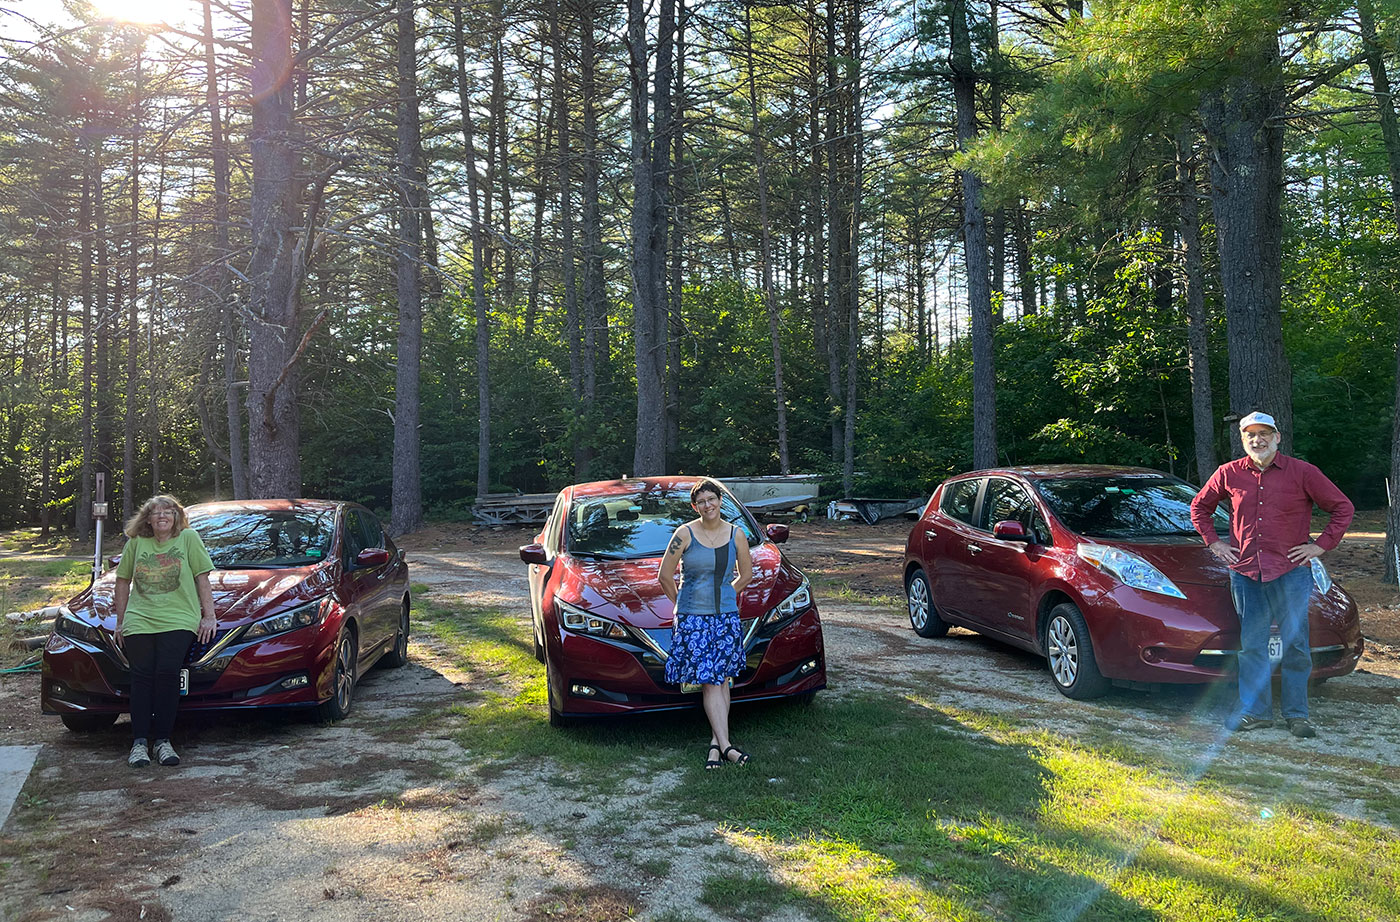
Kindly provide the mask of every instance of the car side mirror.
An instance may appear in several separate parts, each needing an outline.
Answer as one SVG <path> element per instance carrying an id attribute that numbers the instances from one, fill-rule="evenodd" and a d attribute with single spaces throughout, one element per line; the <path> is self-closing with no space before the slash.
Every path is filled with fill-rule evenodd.
<path id="1" fill-rule="evenodd" d="M 356 568 L 370 568 L 382 566 L 390 561 L 390 553 L 384 548 L 368 548 L 359 552 L 356 558 Z"/>
<path id="2" fill-rule="evenodd" d="M 519 555 L 522 561 L 528 564 L 538 564 L 542 565 L 547 563 L 547 556 L 546 551 L 543 545 L 539 543 L 532 543 L 519 547 Z"/>
<path id="3" fill-rule="evenodd" d="M 790 530 L 788 525 L 775 523 L 766 526 L 765 532 L 769 540 L 777 544 L 784 543 L 789 539 Z"/>
<path id="4" fill-rule="evenodd" d="M 998 539 L 1014 541 L 1032 542 L 1033 538 L 1026 530 L 1022 523 L 1014 520 L 1005 520 L 996 523 L 993 528 L 993 536 Z"/>

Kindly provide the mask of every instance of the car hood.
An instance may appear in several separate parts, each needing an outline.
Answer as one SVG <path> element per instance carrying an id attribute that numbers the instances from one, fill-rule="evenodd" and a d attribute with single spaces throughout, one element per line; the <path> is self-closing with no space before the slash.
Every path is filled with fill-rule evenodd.
<path id="1" fill-rule="evenodd" d="M 562 556 L 557 561 L 568 569 L 560 583 L 560 600 L 641 629 L 669 627 L 673 621 L 674 606 L 662 591 L 659 582 L 660 557 L 614 561 Z M 802 574 L 785 561 L 775 545 L 766 542 L 751 549 L 754 579 L 740 597 L 740 615 L 746 619 L 761 616 L 800 584 Z"/>
<path id="2" fill-rule="evenodd" d="M 1165 544 L 1161 543 L 1133 543 L 1118 541 L 1102 541 L 1107 545 L 1115 546 L 1140 556 L 1156 567 L 1175 583 L 1183 585 L 1198 585 L 1221 586 L 1228 584 L 1229 570 L 1225 564 L 1214 557 L 1204 545 L 1197 541 Z"/>
<path id="3" fill-rule="evenodd" d="M 297 604 L 315 600 L 327 594 L 334 584 L 326 564 L 305 567 L 270 569 L 215 570 L 209 574 L 218 625 L 222 629 L 233 628 L 259 619 Z M 74 612 L 91 607 L 98 621 L 111 620 L 111 606 L 115 583 L 115 569 L 106 573 L 88 590 L 73 599 L 69 606 Z"/>

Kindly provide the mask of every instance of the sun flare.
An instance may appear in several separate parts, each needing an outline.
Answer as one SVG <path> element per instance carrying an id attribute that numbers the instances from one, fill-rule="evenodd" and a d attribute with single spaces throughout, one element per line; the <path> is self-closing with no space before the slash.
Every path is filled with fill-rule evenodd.
<path id="1" fill-rule="evenodd" d="M 199 0 L 93 0 L 93 12 L 100 18 L 140 24 L 166 23 L 176 25 L 191 23 L 201 14 Z"/>

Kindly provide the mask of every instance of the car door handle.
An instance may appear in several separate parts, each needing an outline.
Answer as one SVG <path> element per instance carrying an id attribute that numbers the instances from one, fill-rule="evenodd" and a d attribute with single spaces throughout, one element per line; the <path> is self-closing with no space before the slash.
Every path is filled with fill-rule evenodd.
<path id="1" fill-rule="evenodd" d="M 925 537 L 931 539 L 937 537 L 937 532 L 932 529 L 926 529 L 925 533 Z"/>
<path id="2" fill-rule="evenodd" d="M 984 549 L 978 545 L 969 542 L 966 546 L 969 553 L 974 554 L 974 555 L 979 553 Z"/>

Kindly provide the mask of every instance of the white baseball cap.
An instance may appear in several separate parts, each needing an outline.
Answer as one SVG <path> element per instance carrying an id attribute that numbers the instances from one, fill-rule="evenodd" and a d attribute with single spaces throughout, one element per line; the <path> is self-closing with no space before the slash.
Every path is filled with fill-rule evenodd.
<path id="1" fill-rule="evenodd" d="M 1249 414 L 1240 419 L 1239 424 L 1239 428 L 1241 432 L 1245 431 L 1248 427 L 1252 426 L 1261 425 L 1266 426 L 1277 431 L 1278 429 L 1276 422 L 1273 416 L 1265 413 L 1256 411 Z"/>

